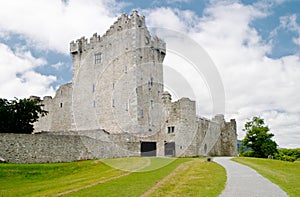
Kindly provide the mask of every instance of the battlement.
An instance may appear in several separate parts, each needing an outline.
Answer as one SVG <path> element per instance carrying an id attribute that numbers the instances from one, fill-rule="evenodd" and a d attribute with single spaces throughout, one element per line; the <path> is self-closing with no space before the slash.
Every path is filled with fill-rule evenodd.
<path id="1" fill-rule="evenodd" d="M 97 33 L 93 33 L 95 34 L 88 40 L 88 39 L 84 37 L 81 37 L 81 38 L 71 42 L 70 45 L 70 53 L 73 54 L 80 53 L 91 48 L 93 48 L 96 43 L 101 43 L 105 38 L 110 36 L 117 32 L 122 31 L 127 29 L 128 30 L 134 27 L 139 28 L 144 28 L 145 26 L 145 17 L 143 16 L 138 15 L 138 13 L 136 10 L 132 12 L 130 16 L 126 14 L 122 14 L 110 27 L 103 36 L 97 35 Z M 160 41 L 160 39 L 156 37 L 155 36 L 153 41 L 157 47 L 162 48 L 160 47 L 165 47 L 165 43 Z"/>

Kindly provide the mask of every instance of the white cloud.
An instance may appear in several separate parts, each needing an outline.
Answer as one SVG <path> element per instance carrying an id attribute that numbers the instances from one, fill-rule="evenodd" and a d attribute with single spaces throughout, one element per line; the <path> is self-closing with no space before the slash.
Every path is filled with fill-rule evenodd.
<path id="1" fill-rule="evenodd" d="M 33 48 L 46 52 L 50 50 L 65 54 L 69 54 L 69 47 L 68 43 L 85 35 L 89 37 L 95 32 L 104 33 L 113 22 L 116 16 L 110 13 L 116 13 L 124 4 L 109 0 L 104 0 L 100 1 L 94 0 L 62 1 L 48 1 L 44 0 L 38 1 L 29 0 L 19 1 L 14 0 L 10 1 L 0 0 L 0 37 L 5 40 L 13 39 L 12 35 L 17 35 L 26 41 L 26 46 L 17 46 L 18 50 L 14 52 L 6 45 L 0 43 L 1 49 L 0 56 L 0 72 L 1 78 L 0 89 L 1 97 L 11 98 L 15 97 L 26 97 L 30 95 L 36 95 L 40 96 L 49 95 L 54 95 L 54 90 L 50 86 L 52 82 L 56 81 L 56 77 L 52 76 L 44 76 L 34 71 L 35 68 L 46 65 L 47 62 L 42 58 L 33 57 L 30 51 Z M 58 69 L 62 66 L 64 66 L 62 62 L 58 62 L 57 64 L 49 65 L 49 69 Z"/>
<path id="2" fill-rule="evenodd" d="M 274 132 L 275 138 L 282 147 L 292 147 L 299 146 L 299 136 L 295 133 L 300 131 L 299 121 L 300 117 L 300 108 L 299 104 L 300 96 L 300 86 L 299 82 L 300 74 L 300 59 L 298 54 L 287 56 L 277 59 L 268 58 L 268 53 L 272 50 L 272 46 L 264 41 L 255 28 L 250 24 L 255 20 L 267 16 L 261 9 L 262 4 L 256 7 L 255 5 L 244 5 L 235 1 L 217 1 L 205 9 L 204 16 L 197 16 L 192 12 L 187 16 L 185 11 L 169 8 L 162 8 L 146 11 L 148 16 L 147 21 L 151 26 L 156 26 L 165 27 L 185 33 L 198 42 L 208 52 L 215 63 L 222 77 L 225 89 L 226 97 L 226 114 L 227 118 L 236 118 L 238 122 L 238 130 L 239 138 L 243 138 L 245 134 L 242 132 L 243 124 L 250 118 L 254 116 L 262 116 L 268 125 L 270 121 L 271 132 Z M 295 21 L 295 16 L 282 19 L 282 25 L 288 27 L 294 31 L 298 30 L 298 26 Z M 200 114 L 207 114 L 209 109 L 204 107 L 200 109 Z M 274 111 L 284 111 L 284 113 L 277 114 L 274 119 Z M 206 99 L 210 99 L 209 95 L 205 95 Z M 292 118 L 294 121 L 286 121 Z M 289 127 L 286 126 L 288 122 Z"/>
<path id="3" fill-rule="evenodd" d="M 60 61 L 56 63 L 51 65 L 50 66 L 57 70 L 58 70 L 64 66 L 65 64 L 62 62 Z"/>
<path id="4" fill-rule="evenodd" d="M 280 23 L 283 28 L 287 28 L 293 30 L 299 31 L 300 28 L 299 25 L 298 26 L 296 19 L 297 21 L 297 15 L 295 14 L 291 14 L 293 15 L 284 16 L 280 17 Z"/>
<path id="5" fill-rule="evenodd" d="M 46 95 L 53 95 L 54 91 L 50 86 L 50 84 L 57 79 L 53 76 L 45 76 L 38 73 L 33 70 L 36 68 L 45 65 L 46 63 L 45 59 L 37 58 L 33 57 L 29 51 L 23 51 L 22 49 L 18 49 L 14 52 L 6 45 L 0 43 L 0 85 L 0 98 L 6 98 L 11 99 L 15 97 L 21 98 L 28 97 L 31 95 L 35 95 L 39 96 Z"/>
<path id="6" fill-rule="evenodd" d="M 191 1 L 192 0 L 166 0 L 167 4 L 180 3 L 187 3 Z"/>
<path id="7" fill-rule="evenodd" d="M 294 44 L 300 46 L 300 26 L 297 22 L 297 15 L 295 14 L 291 14 L 293 15 L 284 16 L 280 17 L 280 28 L 286 29 L 287 31 L 294 32 L 297 34 L 293 39 Z"/>
<path id="8" fill-rule="evenodd" d="M 194 12 L 188 10 L 184 10 L 184 11 L 174 8 L 168 7 L 160 7 L 162 8 L 157 8 L 150 10 L 142 10 L 142 14 L 143 14 L 147 16 L 146 21 L 147 25 L 151 27 L 161 27 L 181 32 L 186 32 L 188 28 L 194 26 L 199 18 L 197 16 Z"/>
<path id="9" fill-rule="evenodd" d="M 104 0 L 100 1 L 94 0 L 89 0 L 67 1 L 67 3 L 60 1 L 52 1 L 42 0 L 38 1 L 30 0 L 19 1 L 15 0 L 8 1 L 0 0 L 0 32 L 13 33 L 23 35 L 31 45 L 37 48 L 49 50 L 55 50 L 62 53 L 68 54 L 68 43 L 73 40 L 79 38 L 83 35 L 90 36 L 95 32 L 103 33 L 114 21 L 115 17 L 116 16 L 110 13 L 116 13 L 118 9 L 123 4 L 118 4 L 113 1 Z"/>
<path id="10" fill-rule="evenodd" d="M 298 119 L 300 110 L 297 104 L 300 99 L 300 95 L 295 92 L 300 92 L 300 86 L 297 82 L 300 77 L 300 63 L 299 56 L 295 55 L 288 56 L 277 59 L 272 59 L 267 56 L 268 52 L 271 50 L 271 46 L 265 43 L 259 35 L 255 28 L 251 27 L 250 23 L 255 19 L 264 15 L 254 7 L 237 4 L 232 4 L 212 7 L 206 11 L 208 15 L 199 25 L 201 31 L 194 34 L 198 41 L 208 50 L 219 69 L 223 79 L 226 92 L 227 113 L 239 119 L 239 134 L 241 138 L 245 135 L 241 130 L 246 119 L 255 115 L 262 115 L 264 111 L 273 110 L 283 110 L 290 114 L 298 113 Z M 277 125 L 273 128 L 282 146 L 292 146 L 288 143 L 299 144 L 299 138 L 288 139 L 288 131 L 285 127 L 281 127 Z M 291 127 L 299 130 L 299 122 L 292 122 Z M 279 125 L 285 124 L 285 120 L 277 119 Z M 265 116 L 267 123 L 269 117 Z"/>
<path id="11" fill-rule="evenodd" d="M 146 18 L 146 22 L 148 26 L 153 27 L 161 27 L 179 31 L 184 31 L 185 29 L 185 25 L 176 14 L 174 10 L 171 8 L 156 8 L 158 9 L 150 10 L 143 10 L 143 14 L 147 16 Z"/>

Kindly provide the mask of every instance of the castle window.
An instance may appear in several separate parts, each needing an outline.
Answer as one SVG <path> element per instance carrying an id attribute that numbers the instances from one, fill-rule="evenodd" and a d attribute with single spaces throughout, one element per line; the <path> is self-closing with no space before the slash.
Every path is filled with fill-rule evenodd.
<path id="1" fill-rule="evenodd" d="M 153 77 L 151 77 L 150 80 L 150 86 L 153 86 Z"/>
<path id="2" fill-rule="evenodd" d="M 171 126 L 167 128 L 167 133 L 174 133 L 175 131 L 175 127 L 173 126 Z"/>
<path id="3" fill-rule="evenodd" d="M 100 52 L 96 53 L 95 52 L 94 59 L 95 64 L 100 64 L 102 60 L 102 53 Z"/>
<path id="4" fill-rule="evenodd" d="M 115 101 L 116 100 L 112 99 L 112 107 L 115 107 Z"/>
<path id="5" fill-rule="evenodd" d="M 92 88 L 92 92 L 95 92 L 95 85 L 93 84 Z"/>
<path id="6" fill-rule="evenodd" d="M 127 73 L 128 69 L 126 65 L 124 67 L 124 72 Z"/>
<path id="7" fill-rule="evenodd" d="M 152 100 L 150 100 L 150 106 L 152 110 L 154 106 L 154 101 Z"/>
<path id="8" fill-rule="evenodd" d="M 114 81 L 112 84 L 112 88 L 114 89 L 115 85 Z"/>
<path id="9" fill-rule="evenodd" d="M 151 76 L 150 81 L 148 81 L 148 85 L 149 91 L 153 85 L 153 76 L 152 78 Z"/>
<path id="10" fill-rule="evenodd" d="M 126 104 L 125 102 L 125 111 L 128 111 L 129 107 L 128 101 Z"/>
<path id="11" fill-rule="evenodd" d="M 140 118 L 144 118 L 144 113 L 142 108 L 140 111 L 140 115 L 139 113 L 140 117 Z"/>
<path id="12" fill-rule="evenodd" d="M 151 47 L 151 51 L 153 55 L 155 50 L 154 48 L 155 47 Z"/>
<path id="13" fill-rule="evenodd" d="M 94 99 L 93 104 L 94 109 L 96 107 L 96 103 Z"/>
<path id="14" fill-rule="evenodd" d="M 148 124 L 149 126 L 152 125 L 152 121 L 150 116 L 148 116 Z"/>
<path id="15" fill-rule="evenodd" d="M 63 104 L 64 103 L 60 103 L 60 108 L 62 108 Z"/>
<path id="16" fill-rule="evenodd" d="M 149 42 L 149 37 L 146 36 L 145 39 L 145 44 L 148 45 L 150 41 Z"/>
<path id="17" fill-rule="evenodd" d="M 161 51 L 160 51 L 158 59 L 162 61 L 163 60 L 165 56 L 165 52 Z"/>
<path id="18" fill-rule="evenodd" d="M 143 25 L 142 21 L 143 20 L 138 20 L 138 27 L 142 27 L 142 23 Z"/>

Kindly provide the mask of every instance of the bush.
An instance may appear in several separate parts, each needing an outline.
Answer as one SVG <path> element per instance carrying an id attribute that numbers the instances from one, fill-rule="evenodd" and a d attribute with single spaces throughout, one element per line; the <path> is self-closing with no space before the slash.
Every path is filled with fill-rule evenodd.
<path id="1" fill-rule="evenodd" d="M 281 150 L 280 148 L 277 154 L 275 154 L 275 159 L 280 160 L 293 162 L 299 159 L 300 159 L 300 148 L 292 149 L 282 148 Z"/>
<path id="2" fill-rule="evenodd" d="M 255 155 L 253 150 L 251 150 L 244 152 L 240 152 L 240 156 L 247 157 L 254 157 Z"/>
<path id="3" fill-rule="evenodd" d="M 275 159 L 285 161 L 287 161 L 293 162 L 297 159 L 293 156 L 290 156 L 279 153 L 275 154 Z"/>

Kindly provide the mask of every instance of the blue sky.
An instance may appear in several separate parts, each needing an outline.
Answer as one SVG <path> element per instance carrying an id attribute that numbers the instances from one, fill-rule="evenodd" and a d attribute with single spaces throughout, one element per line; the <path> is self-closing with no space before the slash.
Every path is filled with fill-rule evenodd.
<path id="1" fill-rule="evenodd" d="M 128 14 L 135 9 L 141 14 L 146 16 L 146 22 L 148 26 L 166 28 L 180 32 L 193 40 L 207 52 L 220 74 L 224 86 L 226 99 L 225 104 L 225 119 L 235 118 L 238 122 L 238 134 L 241 139 L 244 135 L 242 129 L 244 122 L 255 115 L 263 117 L 275 135 L 275 139 L 281 147 L 300 147 L 300 33 L 300 0 L 262 0 L 258 1 L 246 0 L 168 0 L 164 1 L 150 0 L 75 0 L 64 1 L 58 0 L 49 1 L 43 0 L 39 1 L 27 0 L 22 1 L 10 0 L 0 0 L 0 97 L 10 99 L 14 97 L 22 98 L 32 95 L 44 96 L 49 95 L 54 96 L 57 86 L 72 81 L 72 63 L 69 53 L 69 43 L 83 36 L 89 38 L 97 31 L 101 36 L 122 12 Z M 201 87 L 203 91 L 200 97 L 195 96 L 199 115 L 211 118 L 211 96 L 204 82 L 203 84 L 189 84 Z M 169 54 L 165 63 L 171 65 L 181 61 Z M 172 89 L 172 75 L 167 73 L 166 82 Z M 178 97 L 189 96 L 189 94 L 178 90 Z M 178 89 L 180 85 L 173 83 Z"/>

